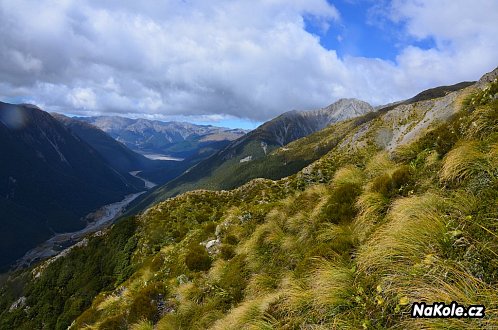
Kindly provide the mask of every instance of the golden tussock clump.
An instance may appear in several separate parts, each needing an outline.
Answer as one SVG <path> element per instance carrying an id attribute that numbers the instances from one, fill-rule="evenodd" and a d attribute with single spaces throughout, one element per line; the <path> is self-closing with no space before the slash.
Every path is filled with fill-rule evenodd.
<path id="1" fill-rule="evenodd" d="M 317 265 L 317 269 L 311 278 L 311 291 L 313 295 L 313 304 L 316 311 L 323 315 L 327 315 L 332 312 L 338 312 L 339 308 L 347 305 L 354 293 L 354 272 L 350 267 L 336 263 L 338 262 L 323 261 L 321 264 Z"/>
<path id="2" fill-rule="evenodd" d="M 478 143 L 474 141 L 467 141 L 462 143 L 451 151 L 445 156 L 440 174 L 440 180 L 443 182 L 461 182 L 473 175 L 483 172 L 489 172 L 490 166 L 485 154 L 481 151 Z"/>
<path id="3" fill-rule="evenodd" d="M 275 302 L 280 295 L 272 293 L 274 294 L 268 294 L 258 298 L 246 301 L 230 311 L 225 317 L 217 321 L 210 329 L 215 330 L 220 330 L 259 329 L 272 329 L 271 320 L 265 319 L 265 314 L 271 303 Z"/>
<path id="4" fill-rule="evenodd" d="M 427 193 L 421 196 L 397 199 L 388 214 L 388 222 L 376 231 L 368 241 L 358 250 L 357 261 L 359 269 L 367 273 L 374 272 L 384 273 L 397 271 L 404 266 L 408 267 L 420 261 L 425 256 L 438 248 L 438 242 L 441 238 L 445 230 L 445 218 L 441 210 L 445 203 L 444 199 L 432 193 Z"/>
<path id="5" fill-rule="evenodd" d="M 482 319 L 415 319 L 407 318 L 399 324 L 400 328 L 409 329 L 434 328 L 459 329 L 496 329 L 498 326 L 498 310 L 496 306 L 496 301 L 498 301 L 498 293 L 495 288 L 475 277 L 459 265 L 453 262 L 433 257 L 426 265 L 426 273 L 422 276 L 415 277 L 411 276 L 406 276 L 402 279 L 393 279 L 396 285 L 394 286 L 399 295 L 407 295 L 409 302 L 416 301 L 443 302 L 449 303 L 455 301 L 462 305 L 468 306 L 473 305 L 482 305 L 486 306 L 486 317 Z"/>
<path id="6" fill-rule="evenodd" d="M 390 158 L 387 152 L 379 152 L 370 159 L 366 165 L 365 172 L 370 177 L 374 177 L 386 173 L 388 173 L 393 170 L 396 165 Z"/>
<path id="7" fill-rule="evenodd" d="M 356 202 L 356 206 L 360 212 L 353 222 L 354 231 L 357 235 L 359 240 L 362 242 L 376 226 L 378 224 L 382 221 L 384 212 L 389 204 L 389 199 L 380 193 L 376 192 L 365 192 L 359 196 Z"/>
<path id="8" fill-rule="evenodd" d="M 333 185 L 349 184 L 362 185 L 364 178 L 364 174 L 360 169 L 353 165 L 348 165 L 337 170 L 332 180 Z"/>

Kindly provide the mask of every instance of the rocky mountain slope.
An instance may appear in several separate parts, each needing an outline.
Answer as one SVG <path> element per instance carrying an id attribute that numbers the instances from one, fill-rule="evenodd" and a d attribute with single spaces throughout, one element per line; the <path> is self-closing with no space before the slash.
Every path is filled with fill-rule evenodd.
<path id="1" fill-rule="evenodd" d="M 79 219 L 102 205 L 121 200 L 125 195 L 142 190 L 143 182 L 126 174 L 121 173 L 112 167 L 91 147 L 72 133 L 47 113 L 34 106 L 0 103 L 0 153 L 2 160 L 0 164 L 0 208 L 1 212 L 0 267 L 6 267 L 29 249 L 50 237 L 53 233 L 79 229 L 85 224 Z"/>
<path id="2" fill-rule="evenodd" d="M 80 117 L 76 119 L 87 122 L 101 129 L 129 148 L 140 153 L 152 155 L 156 154 L 182 158 L 204 158 L 227 145 L 231 141 L 243 135 L 246 131 L 239 129 L 231 129 L 206 125 L 199 125 L 183 122 L 166 122 L 143 119 L 133 119 L 115 116 L 100 116 L 96 117 Z"/>
<path id="3" fill-rule="evenodd" d="M 83 121 L 75 119 L 59 114 L 53 113 L 52 116 L 80 138 L 91 146 L 114 168 L 122 172 L 138 171 L 160 167 L 163 162 L 149 159 L 144 156 L 133 151 L 107 134 L 103 131 L 95 126 Z"/>
<path id="4" fill-rule="evenodd" d="M 324 128 L 333 123 L 360 116 L 372 111 L 374 111 L 373 107 L 366 102 L 354 99 L 341 99 L 336 102 L 322 109 L 307 111 L 293 111 L 287 112 L 265 123 L 233 145 L 237 145 L 249 139 L 253 139 L 257 138 L 268 145 L 276 145 L 280 147 L 300 138 L 307 136 Z"/>
<path id="5" fill-rule="evenodd" d="M 328 150 L 326 146 L 316 149 L 303 158 L 287 162 L 283 159 L 278 159 L 278 163 L 269 164 L 276 160 L 272 156 L 272 151 L 293 141 L 307 136 L 337 122 L 367 114 L 375 110 L 368 103 L 354 99 L 341 99 L 325 108 L 311 111 L 293 111 L 287 112 L 267 122 L 231 143 L 225 148 L 187 171 L 167 184 L 152 191 L 135 206 L 134 210 L 142 209 L 151 204 L 183 192 L 196 189 L 230 189 L 242 184 L 254 178 L 261 177 L 277 179 L 294 173 L 309 163 L 309 159 L 316 159 Z"/>
<path id="6" fill-rule="evenodd" d="M 97 329 L 366 329 L 495 329 L 498 325 L 498 313 L 495 307 L 498 300 L 498 219 L 496 208 L 498 191 L 498 68 L 475 84 L 435 98 L 403 104 L 331 125 L 305 138 L 294 141 L 271 152 L 280 159 L 298 159 L 320 146 L 331 146 L 327 152 L 300 171 L 279 180 L 257 179 L 230 191 L 192 191 L 157 204 L 141 214 L 123 219 L 107 231 L 88 238 L 86 245 L 71 250 L 64 256 L 4 279 L 0 297 L 0 327 L 12 328 Z M 410 318 L 411 305 L 418 301 L 451 303 L 455 301 L 464 306 L 481 305 L 486 306 L 484 318 Z"/>

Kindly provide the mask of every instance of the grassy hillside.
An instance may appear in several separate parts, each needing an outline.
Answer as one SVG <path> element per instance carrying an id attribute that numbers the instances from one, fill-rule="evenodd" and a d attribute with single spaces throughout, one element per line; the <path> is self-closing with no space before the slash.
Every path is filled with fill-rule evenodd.
<path id="1" fill-rule="evenodd" d="M 22 329 L 41 327 L 64 329 L 72 323 L 72 328 L 99 329 L 405 329 L 436 328 L 473 329 L 498 327 L 498 217 L 496 206 L 498 199 L 498 83 L 496 79 L 483 90 L 472 87 L 435 99 L 401 105 L 367 120 L 345 122 L 275 152 L 275 156 L 301 158 L 308 154 L 302 146 L 332 142 L 330 151 L 295 175 L 280 180 L 256 179 L 232 191 L 193 191 L 159 203 L 136 218 L 122 221 L 102 235 L 90 238 L 86 246 L 73 248 L 66 256 L 6 279 L 2 290 L 0 325 Z M 486 317 L 482 319 L 413 319 L 409 317 L 410 306 L 414 301 L 457 303 L 465 305 L 482 304 L 486 306 Z M 85 260 L 107 246 L 106 258 L 115 257 L 112 262 Z M 93 273 L 92 290 L 81 290 L 81 286 Z M 341 126 L 345 135 L 336 136 Z"/>

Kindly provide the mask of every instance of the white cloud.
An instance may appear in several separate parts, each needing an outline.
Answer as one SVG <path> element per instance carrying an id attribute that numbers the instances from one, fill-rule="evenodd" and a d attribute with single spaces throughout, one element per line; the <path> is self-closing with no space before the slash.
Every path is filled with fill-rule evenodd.
<path id="1" fill-rule="evenodd" d="M 76 88 L 72 90 L 68 96 L 68 100 L 74 108 L 88 110 L 96 110 L 97 101 L 96 94 L 89 88 Z"/>
<path id="2" fill-rule="evenodd" d="M 397 0 L 392 3 L 391 12 L 393 20 L 407 20 L 407 29 L 410 34 L 419 38 L 434 37 L 439 42 L 449 41 L 454 44 L 465 44 L 471 39 L 489 34 L 498 33 L 498 27 L 496 23 L 496 14 L 498 10 L 498 3 L 494 0 L 441 0 L 437 1 L 425 0 Z"/>
<path id="3" fill-rule="evenodd" d="M 35 73 L 41 71 L 42 67 L 42 63 L 40 60 L 29 55 L 25 55 L 17 50 L 9 50 L 11 63 L 16 67 L 21 70 L 30 73 L 34 72 Z"/>
<path id="4" fill-rule="evenodd" d="M 494 0 L 443 0 L 439 1 L 421 0 L 398 0 L 393 2 L 391 9 L 391 19 L 406 21 L 406 29 L 409 34 L 419 39 L 433 38 L 437 47 L 426 50 L 411 46 L 403 50 L 397 58 L 398 65 L 403 71 L 407 79 L 429 79 L 435 83 L 443 83 L 450 77 L 455 80 L 476 79 L 481 74 L 497 66 L 498 52 L 498 22 L 496 14 L 498 10 L 498 2 Z"/>
<path id="5" fill-rule="evenodd" d="M 496 39 L 498 25 L 492 17 L 498 10 L 496 1 L 439 1 L 396 1 L 383 9 L 387 18 L 404 24 L 407 34 L 419 39 L 434 38 L 437 48 L 426 50 L 412 46 L 402 49 L 394 62 L 375 59 L 352 57 L 339 59 L 333 50 L 324 49 L 317 38 L 305 30 L 304 16 L 326 29 L 341 20 L 340 13 L 325 0 L 207 1 L 98 1 L 52 0 L 36 1 L 0 1 L 0 99 L 28 99 L 43 105 L 50 111 L 64 111 L 83 114 L 101 111 L 126 114 L 137 113 L 152 117 L 189 116 L 212 118 L 247 118 L 255 120 L 265 120 L 291 109 L 308 109 L 327 105 L 340 97 L 357 97 L 376 104 L 385 103 L 410 96 L 424 88 L 476 78 L 493 68 L 498 54 Z"/>

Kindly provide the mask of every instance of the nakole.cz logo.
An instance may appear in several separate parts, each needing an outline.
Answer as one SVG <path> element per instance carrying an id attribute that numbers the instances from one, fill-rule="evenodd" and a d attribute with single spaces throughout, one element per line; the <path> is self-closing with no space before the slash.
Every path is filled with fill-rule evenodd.
<path id="1" fill-rule="evenodd" d="M 471 305 L 467 307 L 460 305 L 454 301 L 447 305 L 442 302 L 437 302 L 430 305 L 423 302 L 417 302 L 413 303 L 411 310 L 411 317 L 416 318 L 483 318 L 485 315 L 485 307 L 482 305 Z"/>

